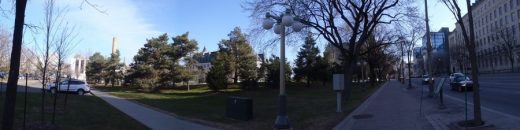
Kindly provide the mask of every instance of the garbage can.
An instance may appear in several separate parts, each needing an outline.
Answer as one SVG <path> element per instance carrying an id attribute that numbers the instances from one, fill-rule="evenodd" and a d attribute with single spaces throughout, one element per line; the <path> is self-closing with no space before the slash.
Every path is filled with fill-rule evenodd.
<path id="1" fill-rule="evenodd" d="M 252 119 L 253 117 L 252 99 L 247 97 L 237 97 L 231 96 L 227 98 L 227 102 L 226 115 L 227 117 L 240 120 L 247 120 L 245 121 Z"/>

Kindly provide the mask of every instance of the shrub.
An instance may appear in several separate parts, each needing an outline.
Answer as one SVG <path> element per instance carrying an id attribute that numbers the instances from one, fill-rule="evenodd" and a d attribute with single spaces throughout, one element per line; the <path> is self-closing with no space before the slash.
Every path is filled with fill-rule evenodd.
<path id="1" fill-rule="evenodd" d="M 224 64 L 222 61 L 216 60 L 215 62 L 214 60 L 213 66 L 208 73 L 206 78 L 208 85 L 209 88 L 213 91 L 218 91 L 221 89 L 226 89 L 227 87 L 227 80 L 226 73 L 225 69 Z"/>

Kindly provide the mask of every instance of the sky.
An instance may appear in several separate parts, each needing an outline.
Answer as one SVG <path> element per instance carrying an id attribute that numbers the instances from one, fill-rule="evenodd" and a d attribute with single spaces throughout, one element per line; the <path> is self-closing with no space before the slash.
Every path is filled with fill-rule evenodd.
<path id="1" fill-rule="evenodd" d="M 121 57 L 127 65 L 131 63 L 133 57 L 137 52 L 146 42 L 146 40 L 159 35 L 165 33 L 172 37 L 188 32 L 190 38 L 198 41 L 200 51 L 204 47 L 209 51 L 216 51 L 220 40 L 227 38 L 227 34 L 236 27 L 241 27 L 244 33 L 255 27 L 249 16 L 250 13 L 242 8 L 243 0 L 155 0 L 151 2 L 147 0 L 88 0 L 92 3 L 96 5 L 97 9 L 82 3 L 83 0 L 57 0 L 59 7 L 67 9 L 67 11 L 64 15 L 65 21 L 69 21 L 71 25 L 75 25 L 77 34 L 76 40 L 77 44 L 69 58 L 77 54 L 92 54 L 97 51 L 106 56 L 110 56 L 111 50 L 112 37 L 117 37 L 118 41 L 118 48 L 121 52 Z M 431 31 L 437 31 L 442 27 L 449 27 L 451 31 L 455 25 L 455 20 L 451 14 L 444 5 L 436 0 L 429 0 L 430 22 Z M 41 26 L 43 22 L 43 0 L 29 0 L 26 12 L 26 23 L 34 25 Z M 42 32 L 36 32 L 26 31 L 25 40 L 25 46 L 29 47 L 38 44 L 42 44 Z M 12 29 L 13 25 L 14 17 L 10 16 L 2 16 L 0 19 L 0 27 L 7 29 Z M 299 46 L 289 46 L 286 53 L 288 60 L 293 62 Z M 4 2 L 1 4 L 3 8 L 10 8 L 10 2 Z M 269 53 L 280 54 L 275 51 L 260 52 L 257 48 L 257 53 Z M 326 43 L 318 42 L 322 51 Z M 422 2 L 417 2 L 422 11 L 424 6 Z M 106 13 L 99 12 L 100 10 Z"/>

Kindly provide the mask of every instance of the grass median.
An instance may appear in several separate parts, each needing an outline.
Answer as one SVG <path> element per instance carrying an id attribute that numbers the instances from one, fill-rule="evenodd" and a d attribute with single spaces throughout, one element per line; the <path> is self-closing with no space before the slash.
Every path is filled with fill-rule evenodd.
<path id="1" fill-rule="evenodd" d="M 48 95 L 45 96 L 45 123 L 41 123 L 41 94 L 37 93 L 28 93 L 27 98 L 27 110 L 26 117 L 27 115 L 26 129 L 68 129 L 81 130 L 102 129 L 125 130 L 147 130 L 148 128 L 116 109 L 97 97 L 91 96 L 68 95 L 67 108 L 64 107 L 64 94 L 60 94 L 57 99 L 56 112 L 55 125 L 49 125 L 51 122 L 53 109 L 52 96 Z M 23 127 L 24 93 L 18 93 L 17 96 L 15 120 L 15 129 L 22 129 Z M 5 96 L 4 92 L 2 96 L 2 101 L 0 104 L 0 110 L 3 110 Z M 2 114 L 0 111 L 0 118 Z"/>
<path id="2" fill-rule="evenodd" d="M 98 88 L 98 89 L 109 92 L 113 95 L 125 98 L 178 115 L 189 120 L 205 123 L 214 126 L 225 129 L 272 129 L 277 112 L 277 107 L 278 89 L 268 88 L 260 88 L 255 90 L 243 91 L 235 87 L 230 88 L 216 93 L 211 91 L 205 86 L 194 88 L 189 91 L 182 89 L 176 89 L 162 90 L 158 93 L 147 93 L 138 91 L 138 89 L 116 87 Z M 327 85 L 316 84 L 311 87 L 301 87 L 305 84 L 300 84 L 290 83 L 287 88 L 288 102 L 288 115 L 292 126 L 296 129 L 331 129 L 359 105 L 381 85 L 380 83 L 374 86 L 357 84 L 353 88 L 351 100 L 343 103 L 343 113 L 336 113 L 336 95 L 331 86 Z M 230 119 L 225 116 L 226 104 L 226 100 L 228 96 L 236 96 L 251 97 L 253 100 L 253 120 L 245 121 Z"/>

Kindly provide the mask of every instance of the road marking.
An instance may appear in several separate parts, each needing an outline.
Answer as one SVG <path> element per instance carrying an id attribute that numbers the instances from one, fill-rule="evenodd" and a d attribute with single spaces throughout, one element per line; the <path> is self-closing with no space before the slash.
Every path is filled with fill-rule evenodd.
<path id="1" fill-rule="evenodd" d="M 501 115 L 517 120 L 520 120 L 520 117 L 519 117 L 509 114 L 494 110 L 481 105 L 481 109 L 485 110 Z M 446 97 L 459 102 L 464 103 L 464 101 L 455 97 L 454 97 L 447 95 L 443 95 Z M 468 101 L 468 105 L 473 105 L 473 103 L 469 102 Z"/>

